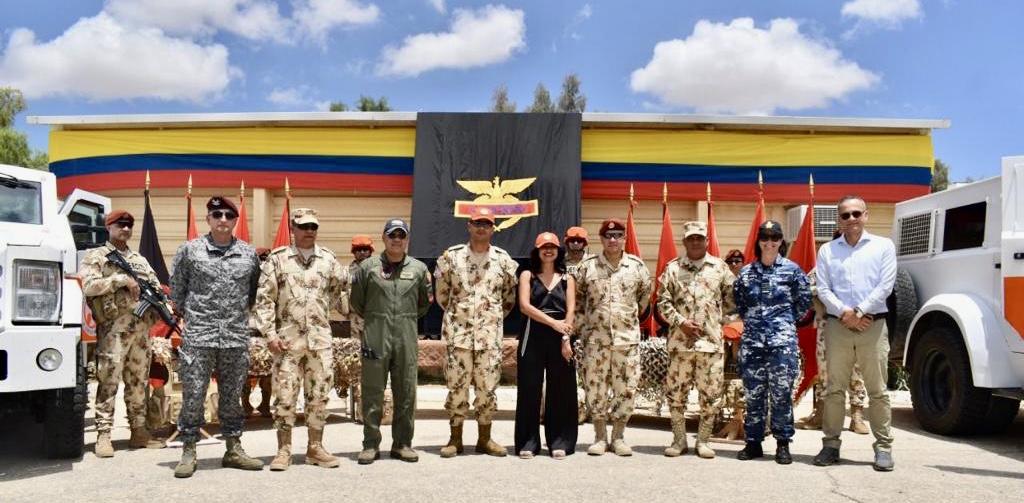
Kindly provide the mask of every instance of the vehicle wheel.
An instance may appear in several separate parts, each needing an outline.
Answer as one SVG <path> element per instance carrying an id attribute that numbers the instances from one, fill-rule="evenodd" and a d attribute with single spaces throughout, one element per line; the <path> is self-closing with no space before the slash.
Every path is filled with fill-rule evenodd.
<path id="1" fill-rule="evenodd" d="M 50 392 L 45 406 L 44 429 L 44 451 L 47 457 L 64 459 L 71 458 L 81 458 L 84 450 L 84 417 L 88 396 L 85 367 L 82 363 L 81 355 L 76 355 L 77 377 L 76 387 L 54 390 Z"/>
<path id="2" fill-rule="evenodd" d="M 896 361 L 902 361 L 906 345 L 907 337 L 910 327 L 919 308 L 915 285 L 909 273 L 902 268 L 898 268 L 893 291 L 887 299 L 887 311 L 886 320 L 890 343 L 890 359 Z"/>
<path id="3" fill-rule="evenodd" d="M 1020 400 L 998 396 L 992 396 L 989 405 L 985 418 L 984 432 L 996 434 L 1004 432 L 1016 418 L 1020 410 Z"/>
<path id="4" fill-rule="evenodd" d="M 945 327 L 935 327 L 926 332 L 914 349 L 911 376 L 911 392 L 914 414 L 925 430 L 944 435 L 962 435 L 977 432 L 984 424 L 991 396 L 990 390 L 973 386 L 970 365 L 964 344 L 958 332 Z"/>

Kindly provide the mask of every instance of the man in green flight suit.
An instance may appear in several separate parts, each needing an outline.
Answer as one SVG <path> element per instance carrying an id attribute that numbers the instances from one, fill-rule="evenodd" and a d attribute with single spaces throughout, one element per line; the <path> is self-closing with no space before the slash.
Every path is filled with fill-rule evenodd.
<path id="1" fill-rule="evenodd" d="M 386 221 L 382 238 L 386 248 L 382 253 L 364 260 L 351 278 L 351 309 L 365 320 L 362 348 L 362 392 L 361 405 L 364 422 L 363 450 L 358 455 L 358 464 L 370 464 L 379 458 L 379 448 L 382 438 L 380 430 L 385 387 L 390 375 L 394 402 L 394 414 L 392 426 L 393 441 L 390 453 L 392 458 L 410 462 L 418 462 L 418 454 L 411 447 L 414 428 L 414 405 L 416 400 L 418 345 L 417 319 L 425 314 L 432 300 L 430 275 L 425 263 L 406 255 L 409 239 L 409 227 L 405 221 L 397 218 Z"/>

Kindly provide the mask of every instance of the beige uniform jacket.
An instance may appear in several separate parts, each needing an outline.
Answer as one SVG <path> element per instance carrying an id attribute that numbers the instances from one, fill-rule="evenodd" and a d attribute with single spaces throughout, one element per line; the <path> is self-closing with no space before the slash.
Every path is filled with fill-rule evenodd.
<path id="1" fill-rule="evenodd" d="M 735 310 L 733 295 L 734 276 L 725 262 L 709 254 L 700 260 L 692 261 L 684 255 L 669 262 L 659 279 L 658 312 L 670 326 L 667 347 L 669 351 L 689 351 L 713 353 L 723 352 L 722 325 L 731 320 Z M 688 337 L 680 327 L 686 319 L 692 319 L 703 325 L 704 333 L 699 337 Z"/>
<path id="2" fill-rule="evenodd" d="M 638 344 L 640 340 L 639 314 L 648 308 L 653 287 L 651 276 L 645 264 L 639 257 L 624 252 L 617 267 L 613 267 L 603 254 L 592 256 L 580 263 L 577 270 L 577 295 L 576 299 L 578 331 L 587 345 L 612 346 L 626 346 Z"/>
<path id="3" fill-rule="evenodd" d="M 332 337 L 328 314 L 332 308 L 341 311 L 343 305 L 347 305 L 349 271 L 341 265 L 331 251 L 316 245 L 308 264 L 304 263 L 302 255 L 295 246 L 281 247 L 274 249 L 262 267 L 257 291 L 256 310 L 256 323 L 261 333 L 270 340 L 280 339 L 288 343 L 303 338 L 310 350 L 330 349 Z"/>
<path id="4" fill-rule="evenodd" d="M 438 259 L 435 271 L 435 299 L 444 312 L 442 324 L 442 336 L 447 343 L 461 349 L 484 350 L 491 349 L 500 350 L 503 333 L 503 320 L 513 308 L 516 300 L 517 271 L 518 265 L 504 249 L 491 245 L 482 260 L 476 262 L 467 243 L 448 248 Z"/>

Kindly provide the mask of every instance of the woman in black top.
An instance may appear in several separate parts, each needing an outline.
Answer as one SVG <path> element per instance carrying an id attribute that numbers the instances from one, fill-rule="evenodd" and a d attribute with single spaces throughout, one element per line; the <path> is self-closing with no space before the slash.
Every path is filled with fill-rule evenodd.
<path id="1" fill-rule="evenodd" d="M 542 388 L 546 374 L 547 386 L 544 404 L 545 439 L 552 457 L 559 459 L 574 453 L 577 436 L 577 412 L 576 379 L 572 348 L 573 316 L 575 308 L 575 280 L 565 272 L 564 258 L 565 253 L 556 234 L 545 232 L 537 236 L 530 258 L 529 269 L 521 274 L 519 282 L 519 308 L 527 318 L 517 353 L 518 395 L 515 430 L 515 448 L 521 458 L 531 458 L 540 452 L 540 420 Z"/>

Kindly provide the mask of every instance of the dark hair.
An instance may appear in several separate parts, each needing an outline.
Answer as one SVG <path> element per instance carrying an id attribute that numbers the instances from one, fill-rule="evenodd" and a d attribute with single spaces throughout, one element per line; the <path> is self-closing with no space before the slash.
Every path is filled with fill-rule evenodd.
<path id="1" fill-rule="evenodd" d="M 784 257 L 788 255 L 788 245 L 787 241 L 783 238 L 780 243 L 779 250 L 779 254 Z M 759 244 L 755 242 L 754 250 L 754 254 L 757 260 L 760 261 L 762 256 L 762 251 Z M 760 241 L 761 234 L 758 235 L 758 241 Z"/>
<path id="2" fill-rule="evenodd" d="M 540 274 L 542 265 L 539 255 L 540 248 L 535 247 L 531 250 L 528 265 L 528 269 L 535 274 Z M 565 248 L 561 246 L 558 246 L 556 259 L 554 265 L 555 272 L 562 274 L 566 273 L 565 258 Z"/>
<path id="3" fill-rule="evenodd" d="M 733 249 L 728 252 L 725 257 L 725 261 L 729 262 L 728 261 L 737 256 L 741 261 L 745 260 L 743 253 L 737 249 Z"/>

